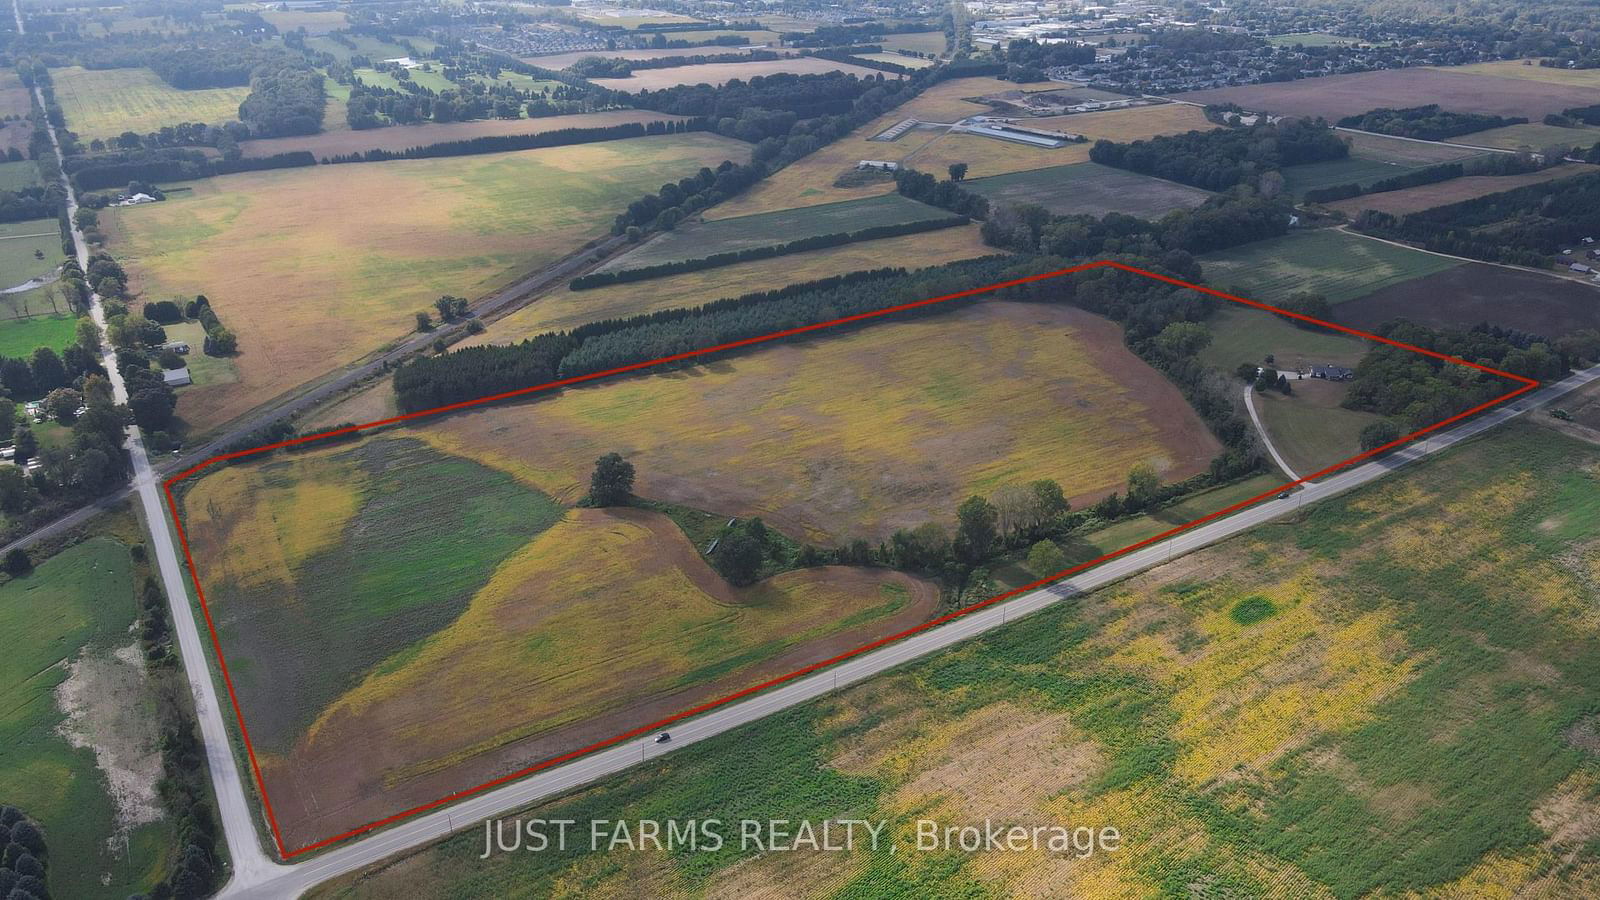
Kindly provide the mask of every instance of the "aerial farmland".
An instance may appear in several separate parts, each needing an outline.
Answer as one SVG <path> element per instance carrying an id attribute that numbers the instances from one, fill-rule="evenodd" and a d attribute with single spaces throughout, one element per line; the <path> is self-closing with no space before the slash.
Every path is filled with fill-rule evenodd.
<path id="1" fill-rule="evenodd" d="M 1102 7 L 728 0 L 432 3 L 15 0 L 0 23 L 0 610 L 13 657 L 0 672 L 0 882 L 3 900 L 248 897 L 1367 897 L 1592 896 L 1600 885 L 1600 562 L 1600 37 L 1600 16 L 1583 4 L 1117 3 Z"/>

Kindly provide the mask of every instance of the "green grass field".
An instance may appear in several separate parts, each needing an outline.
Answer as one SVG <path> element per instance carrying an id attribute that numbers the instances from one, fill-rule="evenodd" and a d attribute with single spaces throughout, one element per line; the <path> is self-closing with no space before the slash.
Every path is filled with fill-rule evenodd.
<path id="1" fill-rule="evenodd" d="M 1552 147 L 1566 149 L 1582 147 L 1586 149 L 1600 141 L 1600 128 L 1584 125 L 1573 127 L 1550 126 L 1536 121 L 1466 134 L 1454 139 L 1460 143 L 1513 150 L 1527 149 L 1537 153 Z"/>
<path id="2" fill-rule="evenodd" d="M 1460 264 L 1455 260 L 1378 242 L 1329 229 L 1293 233 L 1222 252 L 1204 255 L 1201 260 L 1207 282 L 1248 299 L 1272 303 L 1298 292 L 1319 293 L 1334 304 L 1358 298 L 1383 288 L 1448 269 Z"/>
<path id="3" fill-rule="evenodd" d="M 1309 330 L 1295 326 L 1280 316 L 1240 307 L 1230 303 L 1221 308 L 1206 323 L 1212 335 L 1212 342 L 1198 354 L 1202 361 L 1229 375 L 1243 362 L 1263 364 L 1267 356 L 1273 356 L 1275 366 L 1292 367 L 1316 363 L 1352 366 L 1367 352 L 1367 341 L 1335 332 Z"/>
<path id="4" fill-rule="evenodd" d="M 399 45 L 365 35 L 345 34 L 355 45 L 354 49 L 347 47 L 328 36 L 324 35 L 309 37 L 306 42 L 308 48 L 331 54 L 345 63 L 354 55 L 362 55 L 375 60 L 398 58 L 407 55 L 409 51 Z M 420 51 L 425 52 L 433 46 L 431 42 L 418 37 L 409 37 L 410 42 Z"/>
<path id="5" fill-rule="evenodd" d="M 1285 191 L 1298 197 L 1309 190 L 1351 183 L 1366 185 L 1413 170 L 1481 155 L 1481 151 L 1451 147 L 1440 144 L 1411 141 L 1377 135 L 1342 133 L 1352 146 L 1348 158 L 1287 167 L 1281 170 L 1285 180 Z"/>
<path id="6" fill-rule="evenodd" d="M 1399 165 L 1382 161 L 1352 156 L 1344 159 L 1285 167 L 1281 171 L 1285 179 L 1284 186 L 1286 192 L 1299 197 L 1309 190 L 1351 183 L 1369 184 L 1376 181 L 1402 174 L 1413 167 Z"/>
<path id="7" fill-rule="evenodd" d="M 239 379 L 238 369 L 231 357 L 218 357 L 205 354 L 202 350 L 205 338 L 204 328 L 197 322 L 185 322 L 175 325 L 164 326 L 169 340 L 180 340 L 188 342 L 191 348 L 185 359 L 194 385 L 203 386 L 233 383 Z"/>
<path id="8" fill-rule="evenodd" d="M 762 853 L 731 840 L 719 849 L 593 852 L 585 840 L 554 851 L 483 854 L 481 827 L 318 888 L 310 897 L 486 897 L 563 891 L 850 897 L 1038 895 L 1044 885 L 1065 896 L 1190 896 L 1200 883 L 1206 896 L 1486 895 L 1488 885 L 1505 895 L 1593 896 L 1600 884 L 1594 839 L 1600 792 L 1593 751 L 1600 704 L 1600 637 L 1592 623 L 1592 567 L 1600 549 L 1600 449 L 1519 424 L 1308 511 L 1288 524 L 1269 525 L 846 690 L 712 739 L 522 814 L 550 819 L 887 819 L 890 837 L 876 849 L 814 854 Z M 914 819 L 965 825 L 985 820 L 1118 827 L 1121 849 L 1070 861 L 1044 851 L 915 852 Z"/>
<path id="9" fill-rule="evenodd" d="M 1090 162 L 1085 162 L 975 179 L 965 183 L 966 189 L 996 202 L 1037 204 L 1057 214 L 1086 214 L 1096 216 L 1117 212 L 1154 220 L 1174 210 L 1197 207 L 1211 196 L 1209 192 L 1173 182 L 1128 172 Z"/>
<path id="10" fill-rule="evenodd" d="M 438 71 L 425 71 L 420 68 L 409 69 L 410 82 L 438 93 L 457 89 L 457 85 Z M 369 86 L 401 91 L 399 79 L 388 73 L 369 68 L 354 69 L 354 74 Z"/>
<path id="11" fill-rule="evenodd" d="M 894 194 L 686 225 L 660 235 L 601 268 L 605 270 L 623 270 L 720 253 L 784 243 L 804 237 L 855 231 L 866 228 L 914 222 L 949 217 L 949 212 Z"/>
<path id="12" fill-rule="evenodd" d="M 62 260 L 62 239 L 58 221 L 52 218 L 9 223 L 0 226 L 0 289 L 10 288 L 50 274 Z"/>
<path id="13" fill-rule="evenodd" d="M 1345 385 L 1314 379 L 1297 379 L 1290 382 L 1292 391 L 1287 397 L 1275 391 L 1256 392 L 1255 401 L 1264 426 L 1274 445 L 1297 476 L 1307 476 L 1356 455 L 1361 451 L 1359 436 L 1364 427 L 1381 419 L 1375 414 L 1343 408 L 1340 404 L 1346 393 Z"/>
<path id="14" fill-rule="evenodd" d="M 51 72 L 57 98 L 65 113 L 67 126 L 86 142 L 96 138 L 113 138 L 128 130 L 142 134 L 185 122 L 215 124 L 237 120 L 239 105 L 249 92 L 247 87 L 185 90 L 170 87 L 151 70 L 144 68 L 93 70 L 73 66 Z"/>
<path id="15" fill-rule="evenodd" d="M 36 315 L 28 318 L 0 318 L 0 356 L 11 357 L 29 356 L 38 347 L 48 347 L 59 352 L 75 340 L 77 317 L 72 315 Z"/>
<path id="16" fill-rule="evenodd" d="M 902 49 L 916 52 L 943 55 L 946 49 L 946 37 L 943 31 L 931 31 L 931 32 L 896 34 L 886 35 L 880 40 L 873 41 L 891 52 Z"/>
<path id="17" fill-rule="evenodd" d="M 470 77 L 483 84 L 506 84 L 521 90 L 539 91 L 544 90 L 555 90 L 563 84 L 557 81 L 538 79 L 524 73 L 502 70 L 497 79 L 491 79 L 485 75 L 474 75 Z"/>
<path id="18" fill-rule="evenodd" d="M 58 897 L 120 897 L 147 889 L 162 872 L 169 829 L 162 823 L 140 826 L 131 832 L 132 859 L 124 859 L 120 836 L 109 849 L 107 843 L 116 832 L 116 811 L 91 749 L 73 747 L 55 730 L 65 717 L 56 704 L 54 691 L 68 676 L 62 663 L 86 651 L 98 657 L 135 642 L 128 629 L 136 614 L 129 552 L 122 543 L 102 537 L 88 540 L 44 561 L 31 575 L 0 585 L 0 633 L 7 635 L 7 651 L 0 665 L 0 797 L 42 823 L 49 843 L 51 890 Z M 102 873 L 109 873 L 107 884 L 101 884 Z"/>
<path id="19" fill-rule="evenodd" d="M 14 191 L 24 187 L 36 185 L 40 183 L 38 163 L 31 160 L 20 160 L 22 161 L 0 163 L 0 190 L 7 190 Z"/>

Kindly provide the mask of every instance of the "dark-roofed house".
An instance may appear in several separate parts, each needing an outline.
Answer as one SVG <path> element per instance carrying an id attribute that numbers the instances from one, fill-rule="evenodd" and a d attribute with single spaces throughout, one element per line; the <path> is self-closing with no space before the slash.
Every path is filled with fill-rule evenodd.
<path id="1" fill-rule="evenodd" d="M 1313 364 L 1311 368 L 1311 377 L 1339 381 L 1345 381 L 1353 379 L 1354 371 L 1347 367 L 1335 365 L 1319 365 Z"/>

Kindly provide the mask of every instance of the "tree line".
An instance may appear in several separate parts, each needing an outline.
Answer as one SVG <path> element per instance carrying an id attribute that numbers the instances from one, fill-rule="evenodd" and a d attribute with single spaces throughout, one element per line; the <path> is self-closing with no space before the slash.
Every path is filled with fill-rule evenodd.
<path id="1" fill-rule="evenodd" d="M 761 76 L 747 82 L 731 81 L 716 89 L 708 85 L 682 86 L 651 93 L 638 104 L 661 111 L 712 117 L 714 132 L 756 143 L 750 164 L 725 163 L 714 172 L 704 169 L 692 180 L 683 180 L 633 202 L 613 223 L 612 233 L 640 237 L 646 230 L 672 227 L 688 215 L 729 198 L 777 170 L 834 141 L 942 80 L 1004 71 L 987 65 L 957 63 L 925 69 L 905 79 L 887 80 L 880 77 L 858 79 L 845 73 Z M 816 112 L 819 102 L 833 109 L 844 102 L 845 112 Z"/>
<path id="2" fill-rule="evenodd" d="M 781 54 L 766 50 L 662 57 L 646 59 L 608 58 L 596 56 L 584 57 L 567 67 L 567 71 L 585 78 L 629 78 L 634 71 L 670 68 L 694 65 L 778 60 L 782 58 Z"/>
<path id="3" fill-rule="evenodd" d="M 1399 348 L 1376 344 L 1358 364 L 1343 405 L 1351 409 L 1375 413 L 1390 420 L 1395 436 L 1428 426 L 1509 392 L 1513 386 L 1506 379 Z M 1586 355 L 1595 353 L 1592 331 L 1588 346 L 1578 343 L 1553 344 L 1540 337 L 1484 325 L 1466 329 L 1437 330 L 1398 319 L 1378 329 L 1378 335 L 1538 380 L 1558 380 Z M 1375 431 L 1370 438 L 1386 433 Z"/>
<path id="4" fill-rule="evenodd" d="M 1246 182 L 1268 171 L 1299 164 L 1347 158 L 1350 147 L 1320 119 L 1312 121 L 1296 120 L 1273 124 L 1262 122 L 1253 126 L 1189 132 L 1124 143 L 1100 140 L 1091 148 L 1090 159 L 1098 163 L 1218 192 Z"/>
<path id="5" fill-rule="evenodd" d="M 201 151 L 170 148 L 152 151 L 138 151 L 99 157 L 68 158 L 67 170 L 79 190 L 89 191 L 119 188 L 135 181 L 149 182 L 190 180 L 212 176 L 315 165 L 318 159 L 309 151 L 291 151 L 258 158 L 219 159 L 206 157 Z"/>
<path id="6" fill-rule="evenodd" d="M 1454 163 L 1446 163 L 1409 171 L 1373 182 L 1365 187 L 1357 182 L 1309 190 L 1302 197 L 1306 202 L 1323 203 L 1367 194 L 1387 192 L 1444 181 L 1463 176 L 1503 176 L 1529 173 L 1561 163 L 1560 158 L 1546 158 L 1542 162 L 1530 154 L 1492 153 Z"/>
<path id="7" fill-rule="evenodd" d="M 953 179 L 935 181 L 932 175 L 903 168 L 896 173 L 897 188 L 906 197 L 985 219 L 981 232 L 986 244 L 1016 253 L 1039 253 L 1062 257 L 1097 258 L 1106 254 L 1129 253 L 1157 259 L 1172 251 L 1194 254 L 1209 252 L 1284 234 L 1293 208 L 1285 201 L 1257 196 L 1219 195 L 1192 209 L 1173 211 L 1155 223 L 1117 212 L 1097 218 L 1086 214 L 1057 215 L 1040 206 L 1031 204 L 988 204 L 981 196 L 970 193 Z"/>
<path id="8" fill-rule="evenodd" d="M 865 58 L 859 54 L 881 53 L 883 48 L 876 44 L 830 48 L 806 51 L 806 54 L 817 58 L 900 75 L 910 75 L 915 73 L 918 68 L 888 61 Z"/>
<path id="9" fill-rule="evenodd" d="M 855 231 L 810 236 L 783 243 L 712 254 L 707 256 L 624 269 L 593 272 L 574 279 L 569 284 L 570 290 L 583 290 L 612 284 L 632 282 L 686 272 L 703 270 L 742 262 L 843 245 L 856 242 L 924 232 L 968 224 L 971 219 L 958 215 L 871 227 Z"/>
<path id="10" fill-rule="evenodd" d="M 53 180 L 47 185 L 30 185 L 11 190 L 0 190 L 0 222 L 8 223 L 43 218 L 55 218 L 65 207 L 65 191 L 59 183 Z"/>
<path id="11" fill-rule="evenodd" d="M 1425 249 L 1484 260 L 1547 268 L 1559 250 L 1600 232 L 1600 173 L 1590 173 L 1525 186 L 1401 216 L 1365 209 L 1353 223 L 1362 232 L 1421 244 Z"/>
<path id="12" fill-rule="evenodd" d="M 417 358 L 398 369 L 393 382 L 401 409 L 411 412 L 547 382 L 562 374 L 580 374 L 734 339 L 729 335 L 752 336 L 890 305 L 903 293 L 926 287 L 928 296 L 997 281 L 996 267 L 970 261 L 923 271 L 913 286 L 904 269 L 880 269 L 851 273 L 715 301 L 702 305 L 586 324 L 570 331 L 544 335 L 513 345 L 467 347 L 438 356 Z M 593 344 L 586 354 L 575 352 Z M 987 280 L 972 271 L 989 273 Z"/>
<path id="13" fill-rule="evenodd" d="M 1307 190 L 1301 199 L 1309 203 L 1326 203 L 1368 194 L 1388 192 L 1455 179 L 1465 174 L 1465 168 L 1460 162 L 1441 164 L 1412 170 L 1373 182 L 1365 187 L 1357 182 Z"/>
<path id="14" fill-rule="evenodd" d="M 397 152 L 376 148 L 359 153 L 337 154 L 323 159 L 326 164 L 448 157 L 553 147 L 667 134 L 676 134 L 707 130 L 707 120 L 697 118 L 684 120 L 664 120 L 645 123 L 626 123 L 608 126 L 569 128 L 526 134 L 481 136 L 476 138 L 415 146 Z"/>
<path id="15" fill-rule="evenodd" d="M 1388 135 L 1438 141 L 1473 132 L 1529 122 L 1525 117 L 1508 117 L 1442 110 L 1437 103 L 1422 106 L 1405 108 L 1377 108 L 1362 114 L 1342 117 L 1337 122 L 1338 126 Z"/>

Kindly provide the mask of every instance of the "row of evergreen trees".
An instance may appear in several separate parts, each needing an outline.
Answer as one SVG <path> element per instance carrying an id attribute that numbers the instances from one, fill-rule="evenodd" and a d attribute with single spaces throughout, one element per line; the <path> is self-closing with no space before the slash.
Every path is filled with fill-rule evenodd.
<path id="1" fill-rule="evenodd" d="M 1366 209 L 1356 218 L 1354 226 L 1365 233 L 1421 244 L 1425 249 L 1484 260 L 1547 268 L 1562 248 L 1578 244 L 1582 238 L 1600 234 L 1600 172 L 1533 184 L 1401 216 Z"/>
<path id="2" fill-rule="evenodd" d="M 378 161 L 448 157 L 544 148 L 624 139 L 655 135 L 687 133 L 706 130 L 709 124 L 702 117 L 682 120 L 664 120 L 645 123 L 625 123 L 609 126 L 569 128 L 526 134 L 480 136 L 476 138 L 415 146 L 397 151 L 373 149 L 358 153 L 340 154 L 325 158 L 324 163 L 373 162 Z"/>
<path id="3" fill-rule="evenodd" d="M 583 290 L 613 284 L 631 282 L 729 265 L 737 263 L 838 246 L 857 242 L 918 233 L 969 224 L 967 216 L 945 216 L 895 224 L 876 226 L 855 231 L 810 236 L 783 243 L 712 254 L 707 256 L 624 269 L 598 271 L 573 279 L 568 286 L 573 290 Z"/>
<path id="4" fill-rule="evenodd" d="M 166 182 L 199 179 L 211 176 L 316 165 L 318 159 L 309 151 L 291 151 L 266 157 L 226 159 L 207 158 L 200 150 L 165 148 L 102 156 L 69 158 L 68 171 L 79 191 L 105 190 L 124 187 L 132 182 Z"/>
<path id="5" fill-rule="evenodd" d="M 1304 193 L 1302 199 L 1310 203 L 1327 203 L 1373 193 L 1382 193 L 1451 180 L 1465 175 L 1465 167 L 1459 162 L 1441 164 L 1412 170 L 1374 182 L 1366 186 L 1355 182 L 1308 190 Z"/>

